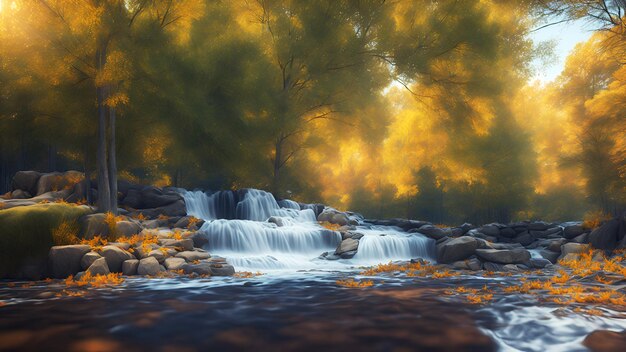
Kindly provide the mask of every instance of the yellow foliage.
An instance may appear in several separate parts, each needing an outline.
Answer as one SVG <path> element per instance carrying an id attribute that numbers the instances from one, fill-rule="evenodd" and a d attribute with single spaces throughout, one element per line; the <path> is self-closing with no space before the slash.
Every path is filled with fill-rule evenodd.
<path id="1" fill-rule="evenodd" d="M 78 225 L 75 221 L 71 222 L 64 220 L 57 227 L 52 230 L 52 237 L 54 245 L 68 245 L 77 243 L 79 241 L 77 236 L 78 230 Z"/>
<path id="2" fill-rule="evenodd" d="M 92 238 L 92 239 L 88 240 L 86 239 L 82 239 L 79 244 L 85 244 L 89 245 L 92 249 L 93 250 L 97 251 L 101 250 L 102 247 L 107 245 L 108 244 L 108 240 L 101 237 L 101 236 L 97 235 Z"/>
<path id="3" fill-rule="evenodd" d="M 338 224 L 334 224 L 326 221 L 320 221 L 319 224 L 323 227 L 329 230 L 335 231 L 339 230 L 342 226 Z"/>
<path id="4" fill-rule="evenodd" d="M 348 279 L 346 280 L 338 280 L 337 279 L 336 284 L 343 287 L 352 288 L 362 288 L 369 287 L 373 286 L 373 281 L 371 280 L 366 280 L 356 281 L 353 279 Z"/>
<path id="5" fill-rule="evenodd" d="M 590 229 L 588 230 L 594 229 L 600 226 L 604 222 L 611 219 L 611 216 L 601 211 L 592 211 L 594 212 L 589 212 L 584 215 L 584 221 L 582 225 L 585 229 Z"/>
<path id="6" fill-rule="evenodd" d="M 259 272 L 254 273 L 252 272 L 242 271 L 244 272 L 236 272 L 233 276 L 233 277 L 238 278 L 251 278 L 263 275 L 263 273 Z"/>
<path id="7" fill-rule="evenodd" d="M 489 301 L 493 299 L 493 294 L 481 294 L 483 295 L 477 294 L 471 294 L 466 297 L 469 303 L 474 304 L 481 304 Z"/>

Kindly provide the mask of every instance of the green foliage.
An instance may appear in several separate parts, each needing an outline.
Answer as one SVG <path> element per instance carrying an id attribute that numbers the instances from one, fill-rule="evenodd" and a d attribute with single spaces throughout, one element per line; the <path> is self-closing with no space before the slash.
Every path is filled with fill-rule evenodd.
<path id="1" fill-rule="evenodd" d="M 81 216 L 92 212 L 88 207 L 51 203 L 38 205 L 15 207 L 0 211 L 0 277 L 13 273 L 25 263 L 47 258 L 49 248 L 55 244 L 53 233 L 65 222 L 70 224 L 74 222 Z"/>

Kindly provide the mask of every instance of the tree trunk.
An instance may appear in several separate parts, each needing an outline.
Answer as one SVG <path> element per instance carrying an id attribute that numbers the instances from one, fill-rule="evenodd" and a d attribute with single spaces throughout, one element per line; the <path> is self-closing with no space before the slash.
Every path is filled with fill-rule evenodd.
<path id="1" fill-rule="evenodd" d="M 117 208 L 118 202 L 117 193 L 118 195 L 117 186 L 117 174 L 116 151 L 116 112 L 114 107 L 109 108 L 109 145 L 108 152 L 109 162 L 108 169 L 109 173 L 110 195 L 110 201 L 111 211 L 116 215 L 119 213 Z"/>
<path id="2" fill-rule="evenodd" d="M 273 173 L 272 187 L 272 191 L 275 196 L 280 196 L 280 174 L 282 154 L 282 142 L 279 138 L 275 145 L 275 153 Z"/>
<path id="3" fill-rule="evenodd" d="M 106 110 L 105 105 L 106 95 L 104 87 L 96 87 L 97 95 L 98 124 L 97 149 L 97 174 L 98 192 L 97 207 L 100 212 L 109 212 L 111 209 L 111 195 L 108 174 L 106 148 Z M 106 57 L 106 52 L 107 48 L 106 44 L 101 44 L 96 56 L 98 72 L 104 68 Z"/>

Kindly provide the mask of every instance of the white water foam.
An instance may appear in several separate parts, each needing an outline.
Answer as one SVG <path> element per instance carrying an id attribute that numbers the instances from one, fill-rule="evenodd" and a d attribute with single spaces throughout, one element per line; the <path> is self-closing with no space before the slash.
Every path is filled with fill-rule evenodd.
<path id="1" fill-rule="evenodd" d="M 276 201 L 271 193 L 253 189 L 248 189 L 235 194 L 230 191 L 223 191 L 210 194 L 198 191 L 181 191 L 187 206 L 188 214 L 201 218 L 206 221 L 199 231 L 207 240 L 205 247 L 210 253 L 223 257 L 238 270 L 287 270 L 318 269 L 341 269 L 356 265 L 372 265 L 397 260 L 407 260 L 415 258 L 432 259 L 434 251 L 434 241 L 419 234 L 410 234 L 403 232 L 398 228 L 379 226 L 366 227 L 358 226 L 355 232 L 362 233 L 358 252 L 354 258 L 332 261 L 318 258 L 324 252 L 333 253 L 342 240 L 339 232 L 327 230 L 317 223 L 315 213 L 312 206 L 307 206 L 302 209 L 298 203 L 288 200 Z M 235 197 L 244 196 L 236 202 Z"/>

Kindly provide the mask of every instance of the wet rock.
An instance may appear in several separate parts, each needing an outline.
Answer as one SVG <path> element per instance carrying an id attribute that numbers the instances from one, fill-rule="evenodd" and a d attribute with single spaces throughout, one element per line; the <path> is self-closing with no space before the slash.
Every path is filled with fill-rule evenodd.
<path id="1" fill-rule="evenodd" d="M 596 330 L 591 333 L 583 340 L 582 344 L 594 352 L 612 352 L 623 351 L 626 344 L 626 330 L 618 332 L 607 330 Z"/>
<path id="2" fill-rule="evenodd" d="M 235 274 L 235 270 L 233 266 L 232 265 L 224 264 L 211 264 L 210 267 L 211 275 L 214 276 L 231 276 Z"/>
<path id="3" fill-rule="evenodd" d="M 182 266 L 183 271 L 185 274 L 210 275 L 212 274 L 210 263 L 204 262 L 202 262 L 197 264 L 187 263 Z"/>
<path id="4" fill-rule="evenodd" d="M 543 268 L 547 266 L 552 264 L 553 263 L 549 260 L 544 258 L 531 258 L 530 261 L 531 266 L 535 268 Z"/>
<path id="5" fill-rule="evenodd" d="M 550 228 L 552 226 L 548 223 L 544 222 L 539 221 L 541 222 L 534 222 L 529 224 L 528 226 L 528 230 L 535 231 L 544 231 Z"/>
<path id="6" fill-rule="evenodd" d="M 511 272 L 519 272 L 520 270 L 520 269 L 517 265 L 513 264 L 507 264 L 502 267 L 503 272 L 504 271 Z"/>
<path id="7" fill-rule="evenodd" d="M 527 250 L 523 249 L 502 250 L 492 249 L 476 249 L 476 255 L 480 258 L 486 261 L 498 263 L 503 264 L 509 264 L 526 263 L 530 260 L 531 256 Z"/>
<path id="8" fill-rule="evenodd" d="M 137 274 L 137 270 L 139 265 L 139 260 L 137 259 L 131 259 L 123 262 L 122 267 L 122 271 L 123 275 L 131 276 Z"/>
<path id="9" fill-rule="evenodd" d="M 490 262 L 484 262 L 483 265 L 484 270 L 489 271 L 495 272 L 500 271 L 505 271 L 504 266 L 504 265 L 494 263 Z"/>
<path id="10" fill-rule="evenodd" d="M 458 238 L 452 239 L 437 245 L 437 262 L 446 264 L 465 259 L 471 256 L 479 246 L 479 242 L 477 239 L 470 236 L 463 236 Z"/>
<path id="11" fill-rule="evenodd" d="M 356 256 L 357 251 L 355 250 L 351 250 L 353 251 L 348 251 L 344 252 L 339 255 L 341 259 L 350 259 L 354 257 L 355 254 Z"/>
<path id="12" fill-rule="evenodd" d="M 548 250 L 559 253 L 561 252 L 561 247 L 564 243 L 565 245 L 566 240 L 562 238 L 562 239 L 551 240 L 547 247 Z"/>
<path id="13" fill-rule="evenodd" d="M 517 235 L 514 239 L 515 242 L 519 243 L 524 246 L 528 246 L 529 245 L 535 241 L 535 239 L 530 233 L 525 231 Z"/>
<path id="14" fill-rule="evenodd" d="M 479 232 L 485 234 L 486 236 L 497 237 L 501 234 L 499 227 L 495 225 L 484 225 L 478 229 Z"/>
<path id="15" fill-rule="evenodd" d="M 347 225 L 351 224 L 350 220 L 347 214 L 339 211 L 333 208 L 327 207 L 319 215 L 317 219 L 318 221 L 327 222 L 334 224 L 342 225 Z"/>
<path id="16" fill-rule="evenodd" d="M 190 237 L 190 238 L 193 242 L 193 246 L 199 248 L 203 248 L 209 242 L 208 239 L 205 234 L 204 234 L 197 232 L 191 236 Z"/>
<path id="17" fill-rule="evenodd" d="M 582 243 L 580 244 L 588 243 L 588 239 L 589 235 L 588 233 L 584 233 L 571 239 L 571 242 L 576 243 Z"/>
<path id="18" fill-rule="evenodd" d="M 54 278 L 64 278 L 77 273 L 81 270 L 81 258 L 92 249 L 87 245 L 68 245 L 66 246 L 53 246 L 49 252 L 49 257 L 51 272 Z"/>
<path id="19" fill-rule="evenodd" d="M 560 252 L 555 252 L 548 250 L 541 250 L 539 252 L 541 256 L 549 261 L 554 264 L 557 263 L 558 259 L 560 255 Z"/>
<path id="20" fill-rule="evenodd" d="M 137 270 L 138 275 L 147 275 L 152 276 L 156 275 L 161 272 L 161 268 L 159 263 L 156 258 L 152 257 L 147 257 L 140 260 Z"/>
<path id="21" fill-rule="evenodd" d="M 482 268 L 482 263 L 476 258 L 472 258 L 462 261 L 457 261 L 453 263 L 452 262 L 452 266 L 456 269 L 469 270 L 475 271 L 483 269 Z"/>
<path id="22" fill-rule="evenodd" d="M 95 260 L 89 267 L 86 271 L 88 273 L 95 276 L 96 275 L 106 275 L 110 273 L 109 267 L 108 267 L 106 259 L 101 257 L 101 258 Z"/>
<path id="23" fill-rule="evenodd" d="M 591 232 L 589 236 L 589 242 L 594 248 L 612 250 L 616 248 L 621 244 L 623 247 L 625 240 L 626 225 L 624 219 L 615 218 L 610 220 L 609 220 Z"/>
<path id="24" fill-rule="evenodd" d="M 143 188 L 140 192 L 141 200 L 141 208 L 155 208 L 164 207 L 180 200 L 181 198 L 178 194 L 168 193 L 164 193 L 163 190 L 153 186 L 148 186 Z"/>
<path id="25" fill-rule="evenodd" d="M 502 237 L 511 238 L 515 237 L 517 233 L 513 228 L 509 227 L 505 227 L 505 228 L 500 229 L 500 236 Z"/>
<path id="26" fill-rule="evenodd" d="M 543 231 L 538 231 L 534 230 L 530 231 L 530 233 L 533 237 L 538 238 L 547 238 L 552 235 L 556 235 L 557 237 L 561 237 L 562 233 L 562 229 L 559 227 L 553 227 Z"/>
<path id="27" fill-rule="evenodd" d="M 283 218 L 276 216 L 272 216 L 267 220 L 269 223 L 273 223 L 275 224 L 279 227 L 283 227 L 285 226 L 285 222 Z"/>
<path id="28" fill-rule="evenodd" d="M 92 251 L 87 253 L 81 258 L 81 266 L 82 270 L 86 270 L 98 259 L 102 258 L 102 257 L 99 253 Z"/>
<path id="29" fill-rule="evenodd" d="M 363 236 L 364 238 L 364 234 L 360 233 L 355 233 L 353 232 L 351 237 L 349 237 L 355 240 L 360 240 Z"/>
<path id="30" fill-rule="evenodd" d="M 174 257 L 182 258 L 186 260 L 187 262 L 191 262 L 197 260 L 207 259 L 210 258 L 210 257 L 209 253 L 204 252 L 192 251 L 182 251 L 184 252 L 180 252 Z"/>
<path id="31" fill-rule="evenodd" d="M 103 247 L 101 251 L 101 255 L 106 259 L 109 269 L 113 272 L 122 272 L 122 263 L 126 260 L 135 259 L 134 255 L 116 246 L 108 245 Z"/>
<path id="32" fill-rule="evenodd" d="M 451 235 L 451 232 L 448 228 L 448 231 L 445 230 L 429 224 L 430 225 L 425 225 L 421 227 L 415 231 L 409 231 L 412 232 L 417 232 L 422 234 L 430 238 L 437 240 L 447 236 Z"/>
<path id="33" fill-rule="evenodd" d="M 335 252 L 336 255 L 340 255 L 343 253 L 357 250 L 359 243 L 359 241 L 351 238 L 349 238 L 342 241 L 337 248 Z"/>
<path id="34" fill-rule="evenodd" d="M 177 270 L 182 268 L 182 266 L 187 262 L 182 258 L 168 258 L 164 260 L 164 265 L 167 270 Z"/>
<path id="35" fill-rule="evenodd" d="M 572 239 L 582 234 L 583 234 L 584 230 L 581 223 L 574 223 L 570 224 L 563 224 L 565 225 L 563 231 L 563 237 L 564 237 L 568 239 Z"/>

